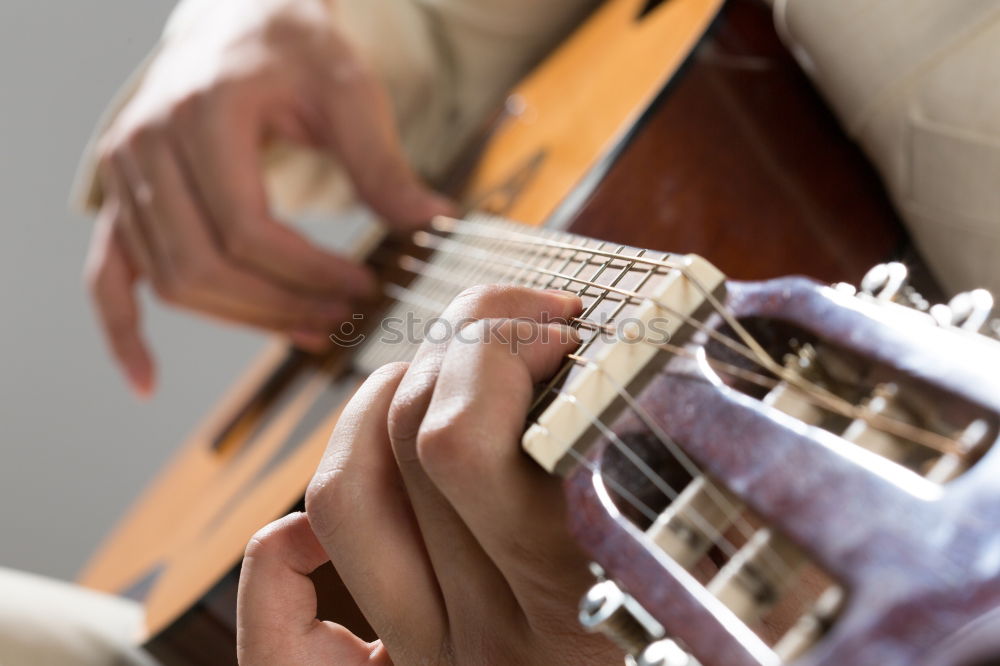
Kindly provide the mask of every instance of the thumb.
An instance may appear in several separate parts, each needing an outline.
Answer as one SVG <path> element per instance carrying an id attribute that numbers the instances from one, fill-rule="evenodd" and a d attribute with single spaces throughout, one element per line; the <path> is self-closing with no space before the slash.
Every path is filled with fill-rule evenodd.
<path id="1" fill-rule="evenodd" d="M 345 666 L 391 666 L 391 662 L 380 642 L 367 643 L 342 626 L 316 619 L 317 600 L 314 585 L 308 574 L 327 561 L 327 555 L 312 532 L 305 514 L 297 513 L 285 517 L 263 528 L 250 540 L 242 566 L 237 601 L 237 652 L 241 666 L 308 666 L 333 663 Z"/>

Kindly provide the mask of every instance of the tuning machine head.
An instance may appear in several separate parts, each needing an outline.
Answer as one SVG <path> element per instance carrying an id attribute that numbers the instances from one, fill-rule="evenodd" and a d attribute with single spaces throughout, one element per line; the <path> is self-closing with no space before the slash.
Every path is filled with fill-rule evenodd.
<path id="1" fill-rule="evenodd" d="M 877 265 L 868 271 L 861 282 L 860 288 L 861 292 L 879 300 L 889 301 L 893 300 L 898 296 L 905 285 L 908 277 L 908 270 L 904 264 L 897 262 L 892 262 Z"/>
<path id="2" fill-rule="evenodd" d="M 1000 339 L 1000 320 L 989 321 L 994 304 L 993 296 L 986 289 L 978 289 L 958 294 L 946 304 L 936 304 L 932 306 L 915 290 L 907 285 L 908 271 L 904 264 L 897 262 L 890 262 L 874 266 L 861 281 L 860 293 L 878 301 L 895 302 L 928 313 L 940 327 L 954 327 L 970 331 L 984 333 Z M 849 284 L 837 284 L 835 288 L 845 293 L 855 293 Z"/>
<path id="3" fill-rule="evenodd" d="M 594 563 L 592 570 L 599 580 L 588 591 L 581 601 L 579 619 L 582 626 L 589 631 L 602 633 L 627 653 L 625 664 L 629 666 L 696 666 L 697 662 L 674 641 L 666 638 L 663 626 L 634 599 L 613 581 L 606 579 L 600 567 Z"/>

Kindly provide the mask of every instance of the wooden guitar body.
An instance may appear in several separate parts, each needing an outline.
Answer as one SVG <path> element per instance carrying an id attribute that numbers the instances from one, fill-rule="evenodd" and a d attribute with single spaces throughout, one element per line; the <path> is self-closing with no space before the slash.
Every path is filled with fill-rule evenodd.
<path id="1" fill-rule="evenodd" d="M 732 0 L 704 39 L 722 0 L 609 0 L 517 90 L 462 180 L 462 197 L 470 206 L 538 226 L 547 224 L 616 243 L 704 255 L 732 277 L 751 280 L 798 273 L 825 281 L 859 279 L 867 268 L 900 251 L 906 241 L 870 166 L 847 139 L 774 34 L 767 7 L 753 0 Z M 235 593 L 242 548 L 258 528 L 298 505 L 342 405 L 364 377 L 353 369 L 349 349 L 319 359 L 277 345 L 259 359 L 194 434 L 88 565 L 79 580 L 86 585 L 141 600 L 146 606 L 149 650 L 168 663 L 221 664 L 235 661 Z M 331 571 L 322 571 L 321 616 L 333 618 L 365 635 L 367 627 Z"/>

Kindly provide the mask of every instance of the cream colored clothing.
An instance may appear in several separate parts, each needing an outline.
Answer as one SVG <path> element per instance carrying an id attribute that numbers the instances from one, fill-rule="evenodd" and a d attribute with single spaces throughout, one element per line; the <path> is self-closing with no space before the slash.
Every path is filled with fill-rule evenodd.
<path id="1" fill-rule="evenodd" d="M 1000 0 L 774 0 L 777 26 L 800 62 L 829 100 L 849 134 L 863 146 L 879 170 L 892 197 L 920 249 L 948 290 L 957 291 L 986 286 L 1000 299 L 1000 51 Z"/>
<path id="2" fill-rule="evenodd" d="M 141 608 L 135 603 L 86 590 L 66 583 L 0 568 L 0 666 L 153 666 L 156 662 L 135 646 L 135 637 L 141 628 L 142 616 Z"/>

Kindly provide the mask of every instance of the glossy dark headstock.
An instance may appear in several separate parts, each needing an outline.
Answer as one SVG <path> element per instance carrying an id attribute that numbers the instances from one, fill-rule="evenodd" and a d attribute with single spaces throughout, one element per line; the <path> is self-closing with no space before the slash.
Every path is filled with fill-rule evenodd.
<path id="1" fill-rule="evenodd" d="M 810 666 L 910 666 L 916 664 L 967 666 L 1000 662 L 1000 447 L 995 446 L 1000 424 L 1000 343 L 977 334 L 934 325 L 930 318 L 895 305 L 860 298 L 798 277 L 759 283 L 728 283 L 724 305 L 764 343 L 806 339 L 835 351 L 859 368 L 859 380 L 874 386 L 889 380 L 908 396 L 923 425 L 947 432 L 975 422 L 979 434 L 965 472 L 940 484 L 822 428 L 807 425 L 767 405 L 739 382 L 718 376 L 705 361 L 704 352 L 715 344 L 704 330 L 692 330 L 684 343 L 693 355 L 675 355 L 633 394 L 643 410 L 706 474 L 742 500 L 758 519 L 794 543 L 844 591 L 844 601 L 823 638 L 794 662 Z M 696 577 L 672 560 L 644 531 L 645 526 L 613 499 L 606 477 L 613 474 L 614 447 L 607 438 L 596 438 L 586 454 L 593 466 L 578 465 L 565 481 L 573 532 L 601 570 L 705 666 L 734 666 L 782 663 L 769 644 L 717 600 Z M 649 439 L 649 423 L 627 408 L 613 420 L 611 430 L 625 442 Z M 726 321 L 716 313 L 704 312 L 709 328 L 726 332 Z M 657 469 L 666 477 L 674 472 L 662 460 Z"/>

